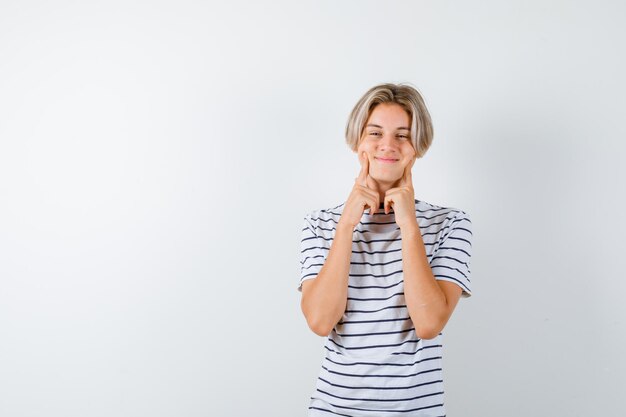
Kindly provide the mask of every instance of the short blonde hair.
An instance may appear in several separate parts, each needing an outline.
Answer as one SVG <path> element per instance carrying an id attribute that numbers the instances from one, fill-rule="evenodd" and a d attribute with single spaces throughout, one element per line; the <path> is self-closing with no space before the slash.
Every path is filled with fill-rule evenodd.
<path id="1" fill-rule="evenodd" d="M 419 92 L 412 86 L 406 83 L 398 84 L 384 83 L 371 88 L 362 96 L 353 109 L 348 119 L 345 133 L 347 145 L 356 153 L 366 123 L 375 106 L 382 103 L 395 103 L 400 105 L 409 115 L 411 122 L 411 141 L 419 159 L 422 157 L 431 145 L 433 137 L 433 129 L 430 115 L 423 99 Z"/>

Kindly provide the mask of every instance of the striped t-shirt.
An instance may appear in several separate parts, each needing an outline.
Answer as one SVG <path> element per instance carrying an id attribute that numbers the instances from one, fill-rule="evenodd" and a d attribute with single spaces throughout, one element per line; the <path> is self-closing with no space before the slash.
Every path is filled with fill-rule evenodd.
<path id="1" fill-rule="evenodd" d="M 366 209 L 353 233 L 346 312 L 325 341 L 325 355 L 309 408 L 309 416 L 445 416 L 442 362 L 442 333 L 432 339 L 420 339 L 416 334 L 406 306 L 403 289 L 402 238 L 392 210 L 388 215 L 381 210 L 372 216 Z M 431 268 L 436 279 L 450 281 L 462 287 L 462 297 L 470 297 L 471 220 L 466 212 L 457 209 L 438 206 L 415 199 L 415 212 Z M 300 291 L 303 280 L 316 278 L 328 255 L 345 202 L 336 207 L 312 211 L 305 216 L 302 230 Z"/>

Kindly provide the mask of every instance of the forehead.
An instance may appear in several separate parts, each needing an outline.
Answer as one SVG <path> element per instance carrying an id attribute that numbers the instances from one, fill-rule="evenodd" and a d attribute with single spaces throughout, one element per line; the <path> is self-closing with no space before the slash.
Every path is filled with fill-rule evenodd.
<path id="1" fill-rule="evenodd" d="M 374 107 L 370 114 L 366 124 L 374 124 L 386 127 L 396 128 L 399 127 L 410 127 L 410 119 L 409 115 L 403 107 L 396 103 L 381 103 Z"/>

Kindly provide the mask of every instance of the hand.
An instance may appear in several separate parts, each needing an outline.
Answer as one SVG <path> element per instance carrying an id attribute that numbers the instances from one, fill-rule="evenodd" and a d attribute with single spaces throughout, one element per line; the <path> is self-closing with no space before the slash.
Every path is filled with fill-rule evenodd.
<path id="1" fill-rule="evenodd" d="M 355 178 L 355 183 L 351 192 L 345 204 L 344 209 L 340 218 L 339 223 L 349 224 L 353 229 L 360 221 L 366 207 L 369 207 L 369 214 L 375 214 L 380 204 L 380 199 L 378 190 L 376 190 L 374 185 L 368 182 L 369 172 L 369 161 L 365 152 L 362 152 L 359 156 L 359 161 L 361 165 L 361 170 L 357 178 Z"/>
<path id="2" fill-rule="evenodd" d="M 417 158 L 416 155 L 411 162 L 406 166 L 403 174 L 398 183 L 397 187 L 389 189 L 385 194 L 384 203 L 384 208 L 386 215 L 393 208 L 395 215 L 395 220 L 401 230 L 404 227 L 410 227 L 418 225 L 415 213 L 415 204 L 411 170 Z"/>

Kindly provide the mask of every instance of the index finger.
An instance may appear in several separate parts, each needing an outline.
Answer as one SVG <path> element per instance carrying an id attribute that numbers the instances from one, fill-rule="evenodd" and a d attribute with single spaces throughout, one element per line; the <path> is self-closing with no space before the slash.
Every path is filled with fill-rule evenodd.
<path id="1" fill-rule="evenodd" d="M 403 178 L 405 186 L 406 185 L 412 185 L 412 168 L 417 158 L 415 155 L 410 163 L 409 162 L 405 168 Z"/>
<path id="2" fill-rule="evenodd" d="M 356 182 L 360 185 L 367 187 L 367 183 L 366 179 L 369 172 L 369 161 L 365 152 L 361 152 L 363 153 L 359 154 L 359 158 L 361 165 L 361 170 L 358 177 L 356 178 Z"/>

